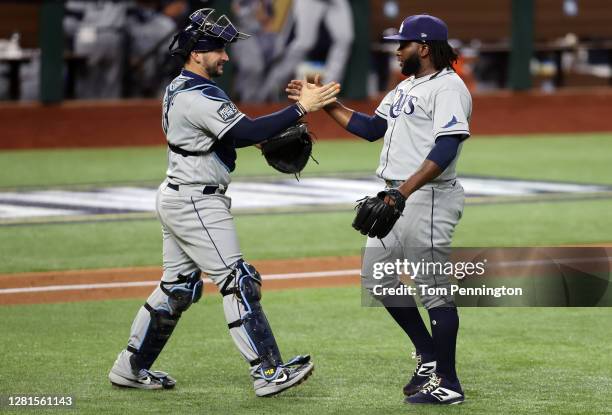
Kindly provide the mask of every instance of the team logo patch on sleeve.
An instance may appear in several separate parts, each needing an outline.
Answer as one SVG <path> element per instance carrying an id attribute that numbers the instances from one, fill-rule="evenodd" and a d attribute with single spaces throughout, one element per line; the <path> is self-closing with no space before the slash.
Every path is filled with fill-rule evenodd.
<path id="1" fill-rule="evenodd" d="M 445 125 L 441 128 L 449 128 L 455 125 L 459 124 L 463 124 L 462 122 L 458 121 L 455 115 L 453 115 L 451 120 Z"/>
<path id="2" fill-rule="evenodd" d="M 238 113 L 238 110 L 236 106 L 231 102 L 226 102 L 221 105 L 217 111 L 218 115 L 221 117 L 224 122 L 227 122 L 234 118 Z"/>

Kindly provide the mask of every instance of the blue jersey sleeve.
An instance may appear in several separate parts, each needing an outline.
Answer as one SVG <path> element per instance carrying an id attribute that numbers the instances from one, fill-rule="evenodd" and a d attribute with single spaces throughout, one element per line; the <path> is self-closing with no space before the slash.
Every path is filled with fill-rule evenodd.
<path id="1" fill-rule="evenodd" d="M 239 148 L 253 145 L 273 137 L 293 125 L 304 115 L 297 105 L 291 105 L 280 111 L 264 116 L 253 119 L 245 116 L 232 127 L 225 135 L 226 139 L 233 141 L 235 147 Z"/>
<path id="2" fill-rule="evenodd" d="M 434 146 L 427 157 L 427 159 L 432 161 L 437 164 L 440 170 L 444 171 L 457 156 L 458 149 L 463 137 L 462 135 L 445 135 L 438 138 Z"/>
<path id="3" fill-rule="evenodd" d="M 371 117 L 365 114 L 358 112 L 354 112 L 351 117 L 347 126 L 348 131 L 366 140 L 372 142 L 377 140 L 384 136 L 387 129 L 387 120 L 376 114 Z"/>

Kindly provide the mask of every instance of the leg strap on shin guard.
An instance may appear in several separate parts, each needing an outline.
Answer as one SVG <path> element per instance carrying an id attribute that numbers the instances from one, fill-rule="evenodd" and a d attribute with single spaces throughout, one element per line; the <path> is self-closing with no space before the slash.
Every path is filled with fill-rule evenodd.
<path id="1" fill-rule="evenodd" d="M 237 319 L 228 323 L 229 330 L 243 327 L 249 344 L 258 358 L 249 361 L 252 367 L 261 364 L 265 367 L 276 367 L 282 365 L 282 359 L 275 339 L 260 302 L 261 298 L 261 276 L 254 267 L 243 260 L 239 260 L 234 271 L 227 278 L 221 289 L 221 295 L 226 296 L 234 296 L 235 305 L 238 309 L 236 315 Z"/>
<path id="2" fill-rule="evenodd" d="M 128 351 L 132 352 L 131 362 L 132 368 L 143 369 L 149 369 L 160 354 L 175 328 L 183 312 L 200 299 L 202 294 L 203 282 L 200 277 L 200 271 L 196 271 L 187 276 L 179 275 L 176 282 L 161 282 L 160 287 L 167 300 L 153 306 L 146 302 L 143 307 L 150 313 L 150 321 L 139 349 L 128 345 Z"/>

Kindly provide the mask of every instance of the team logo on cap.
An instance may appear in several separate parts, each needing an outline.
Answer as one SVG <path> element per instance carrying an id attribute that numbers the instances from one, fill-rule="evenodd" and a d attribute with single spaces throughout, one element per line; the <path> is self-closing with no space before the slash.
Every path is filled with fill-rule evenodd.
<path id="1" fill-rule="evenodd" d="M 425 33 L 421 33 L 421 38 L 426 38 L 428 35 Z"/>

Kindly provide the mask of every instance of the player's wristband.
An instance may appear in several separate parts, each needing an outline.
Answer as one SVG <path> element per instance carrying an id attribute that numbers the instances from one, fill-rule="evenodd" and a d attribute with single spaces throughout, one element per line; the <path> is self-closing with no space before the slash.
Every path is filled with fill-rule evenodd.
<path id="1" fill-rule="evenodd" d="M 302 117 L 308 113 L 308 111 L 298 102 L 297 101 L 295 105 L 296 105 L 298 109 L 301 114 Z"/>

